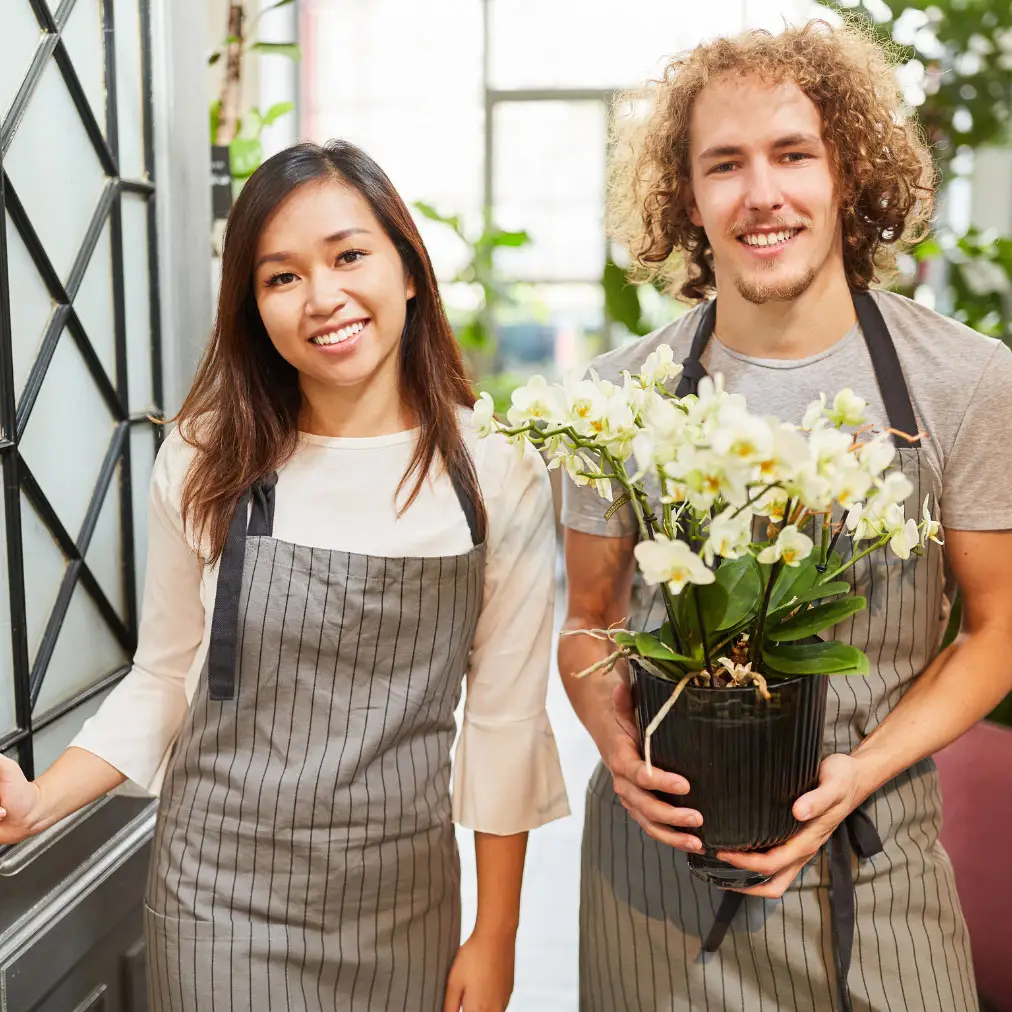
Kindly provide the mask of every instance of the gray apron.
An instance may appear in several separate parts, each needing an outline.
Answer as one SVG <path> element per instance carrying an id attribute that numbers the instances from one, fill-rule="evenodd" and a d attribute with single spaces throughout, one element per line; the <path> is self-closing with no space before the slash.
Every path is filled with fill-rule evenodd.
<path id="1" fill-rule="evenodd" d="M 580 930 L 580 1012 L 763 1012 L 978 1012 L 968 933 L 959 906 L 951 863 L 938 841 L 943 811 L 934 761 L 927 759 L 906 770 L 878 791 L 840 827 L 826 847 L 808 863 L 780 901 L 720 891 L 691 876 L 684 854 L 646 836 L 615 797 L 609 772 L 599 765 L 588 788 L 582 859 Z M 852 751 L 893 709 L 913 680 L 935 657 L 947 617 L 942 550 L 930 540 L 923 556 L 902 561 L 886 550 L 864 558 L 849 572 L 857 591 L 867 597 L 868 609 L 826 634 L 865 649 L 871 661 L 871 676 L 830 678 L 823 754 Z M 908 433 L 919 431 L 899 362 L 882 316 L 868 294 L 855 294 L 854 302 L 892 428 Z M 917 443 L 898 442 L 898 465 L 915 489 L 906 504 L 907 516 L 919 517 L 925 495 L 936 510 L 942 491 L 941 478 Z M 713 331 L 715 302 L 702 317 L 685 367 L 680 395 L 691 392 L 705 372 L 699 359 Z M 654 628 L 663 618 L 659 600 L 652 594 L 636 615 L 636 628 Z"/>
<path id="2" fill-rule="evenodd" d="M 459 862 L 450 807 L 450 751 L 455 732 L 454 717 L 482 598 L 484 547 L 477 542 L 474 508 L 457 489 L 475 544 L 466 555 L 424 558 L 386 558 L 293 545 L 272 538 L 274 475 L 242 498 L 221 561 L 208 658 L 163 784 L 146 903 L 149 1006 L 152 1012 L 276 1011 L 361 1012 L 390 1009 L 441 1012 L 448 972 L 460 942 Z"/>

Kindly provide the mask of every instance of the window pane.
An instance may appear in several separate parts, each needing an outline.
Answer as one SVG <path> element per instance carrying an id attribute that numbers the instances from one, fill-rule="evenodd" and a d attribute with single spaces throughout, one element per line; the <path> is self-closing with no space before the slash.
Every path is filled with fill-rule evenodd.
<path id="1" fill-rule="evenodd" d="M 72 538 L 76 538 L 83 522 L 113 433 L 113 419 L 71 335 L 65 330 L 60 339 L 20 444 L 20 450 L 47 498 Z"/>
<path id="2" fill-rule="evenodd" d="M 26 75 L 42 34 L 39 25 L 28 0 L 5 0 L 3 15 L 3 31 L 0 37 L 0 121 L 6 114 Z"/>
<path id="3" fill-rule="evenodd" d="M 43 679 L 42 687 L 33 712 L 37 715 L 43 715 L 57 705 L 129 662 L 127 654 L 115 639 L 87 591 L 79 582 L 75 589 L 63 621 L 51 659 Z"/>
<path id="4" fill-rule="evenodd" d="M 152 354 L 149 253 L 148 246 L 148 210 L 146 198 L 125 193 L 122 202 L 122 219 L 124 266 L 124 283 L 129 400 L 131 413 L 153 409 Z"/>
<path id="5" fill-rule="evenodd" d="M 605 249 L 604 225 L 605 169 L 607 134 L 607 108 L 603 102 L 545 102 L 506 102 L 495 107 L 494 221 L 502 228 L 528 231 L 534 241 L 528 246 L 498 250 L 496 264 L 504 277 L 537 280 L 599 280 L 603 269 Z"/>
<path id="6" fill-rule="evenodd" d="M 119 469 L 106 493 L 97 524 L 87 550 L 85 560 L 108 600 L 122 620 L 126 623 L 126 612 L 123 591 L 123 550 L 120 502 L 120 474 Z"/>
<path id="7" fill-rule="evenodd" d="M 154 427 L 147 425 L 132 427 L 130 435 L 132 510 L 133 518 L 135 570 L 135 587 L 137 598 L 137 613 L 140 614 L 140 605 L 146 569 L 149 489 L 155 454 Z"/>
<path id="8" fill-rule="evenodd" d="M 23 557 L 31 562 L 24 567 L 26 619 L 26 629 L 29 663 L 33 663 L 58 594 L 67 564 L 65 557 L 45 525 L 26 498 L 21 496 L 21 513 Z"/>
<path id="9" fill-rule="evenodd" d="M 5 159 L 5 168 L 58 275 L 65 281 L 77 256 L 101 196 L 106 177 L 55 62 L 51 60 L 43 73 Z"/>
<path id="10" fill-rule="evenodd" d="M 13 368 L 15 397 L 19 397 L 37 356 L 43 334 L 55 304 L 12 220 L 7 216 L 5 221 L 8 257 L 8 276 L 12 296 L 10 300 Z"/>
<path id="11" fill-rule="evenodd" d="M 143 91 L 142 87 L 139 0 L 114 0 L 114 14 L 116 49 L 117 116 L 120 176 L 127 179 L 146 180 L 143 132 Z"/>
<path id="12" fill-rule="evenodd" d="M 77 0 L 69 19 L 61 34 L 77 76 L 87 97 L 93 114 L 104 133 L 106 124 L 104 49 L 104 37 L 102 19 L 102 0 Z"/>
<path id="13" fill-rule="evenodd" d="M 110 236 L 111 223 L 107 222 L 101 233 L 73 304 L 76 314 L 100 360 L 111 383 L 115 386 L 116 377 L 112 255 Z"/>

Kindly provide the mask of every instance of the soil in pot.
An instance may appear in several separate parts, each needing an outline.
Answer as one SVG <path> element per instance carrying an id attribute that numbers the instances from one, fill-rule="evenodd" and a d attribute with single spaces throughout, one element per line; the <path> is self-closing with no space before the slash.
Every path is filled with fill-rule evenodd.
<path id="1" fill-rule="evenodd" d="M 768 879 L 716 860 L 716 850 L 765 850 L 785 842 L 801 827 L 790 811 L 796 799 L 817 785 L 828 684 L 827 676 L 803 675 L 767 681 L 771 697 L 767 702 L 754 687 L 712 688 L 687 685 L 652 737 L 651 754 L 654 766 L 687 777 L 691 793 L 681 796 L 657 795 L 669 804 L 700 810 L 704 825 L 690 832 L 699 837 L 707 848 L 703 855 L 689 855 L 690 868 L 697 876 L 717 886 L 738 888 L 761 884 Z M 634 702 L 641 734 L 671 695 L 676 683 L 650 673 L 633 658 L 629 659 Z"/>

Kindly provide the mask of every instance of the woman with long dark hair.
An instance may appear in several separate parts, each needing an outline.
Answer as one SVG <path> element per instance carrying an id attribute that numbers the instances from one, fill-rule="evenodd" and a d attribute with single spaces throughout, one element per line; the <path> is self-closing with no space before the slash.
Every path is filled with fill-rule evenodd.
<path id="1" fill-rule="evenodd" d="M 526 831 L 568 812 L 558 759 L 545 711 L 554 583 L 554 528 L 548 479 L 541 461 L 494 438 L 477 440 L 469 406 L 474 403 L 424 246 L 407 208 L 379 167 L 350 143 L 300 144 L 269 159 L 245 184 L 227 223 L 217 321 L 193 386 L 156 461 L 150 503 L 149 555 L 140 638 L 134 667 L 56 763 L 31 784 L 13 762 L 0 764 L 0 844 L 41 830 L 129 778 L 161 798 L 145 910 L 152 1012 L 219 1010 L 502 1010 L 509 1001 Z M 478 876 L 478 919 L 470 939 L 460 947 L 459 867 L 453 821 L 475 829 Z M 467 697 L 450 787 L 454 713 L 464 679 Z"/>

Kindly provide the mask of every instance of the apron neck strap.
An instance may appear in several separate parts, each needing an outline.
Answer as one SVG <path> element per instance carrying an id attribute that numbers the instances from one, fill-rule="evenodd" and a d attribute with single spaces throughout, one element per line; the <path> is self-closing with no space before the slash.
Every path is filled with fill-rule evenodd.
<path id="1" fill-rule="evenodd" d="M 852 297 L 855 310 L 868 351 L 885 408 L 890 427 L 909 436 L 916 436 L 917 424 L 908 389 L 891 335 L 874 298 L 867 292 L 853 292 Z M 682 362 L 684 368 L 675 394 L 680 397 L 697 392 L 699 380 L 707 374 L 700 360 L 713 334 L 716 316 L 716 298 L 706 304 L 696 329 L 688 356 Z M 920 438 L 915 438 L 903 443 L 912 448 L 920 448 Z"/>
<path id="2" fill-rule="evenodd" d="M 466 488 L 459 476 L 447 467 L 447 472 L 459 503 L 467 522 L 473 546 L 477 547 L 482 541 L 478 527 L 478 515 L 477 506 L 473 498 L 471 491 Z M 476 473 L 472 463 L 472 474 Z"/>

